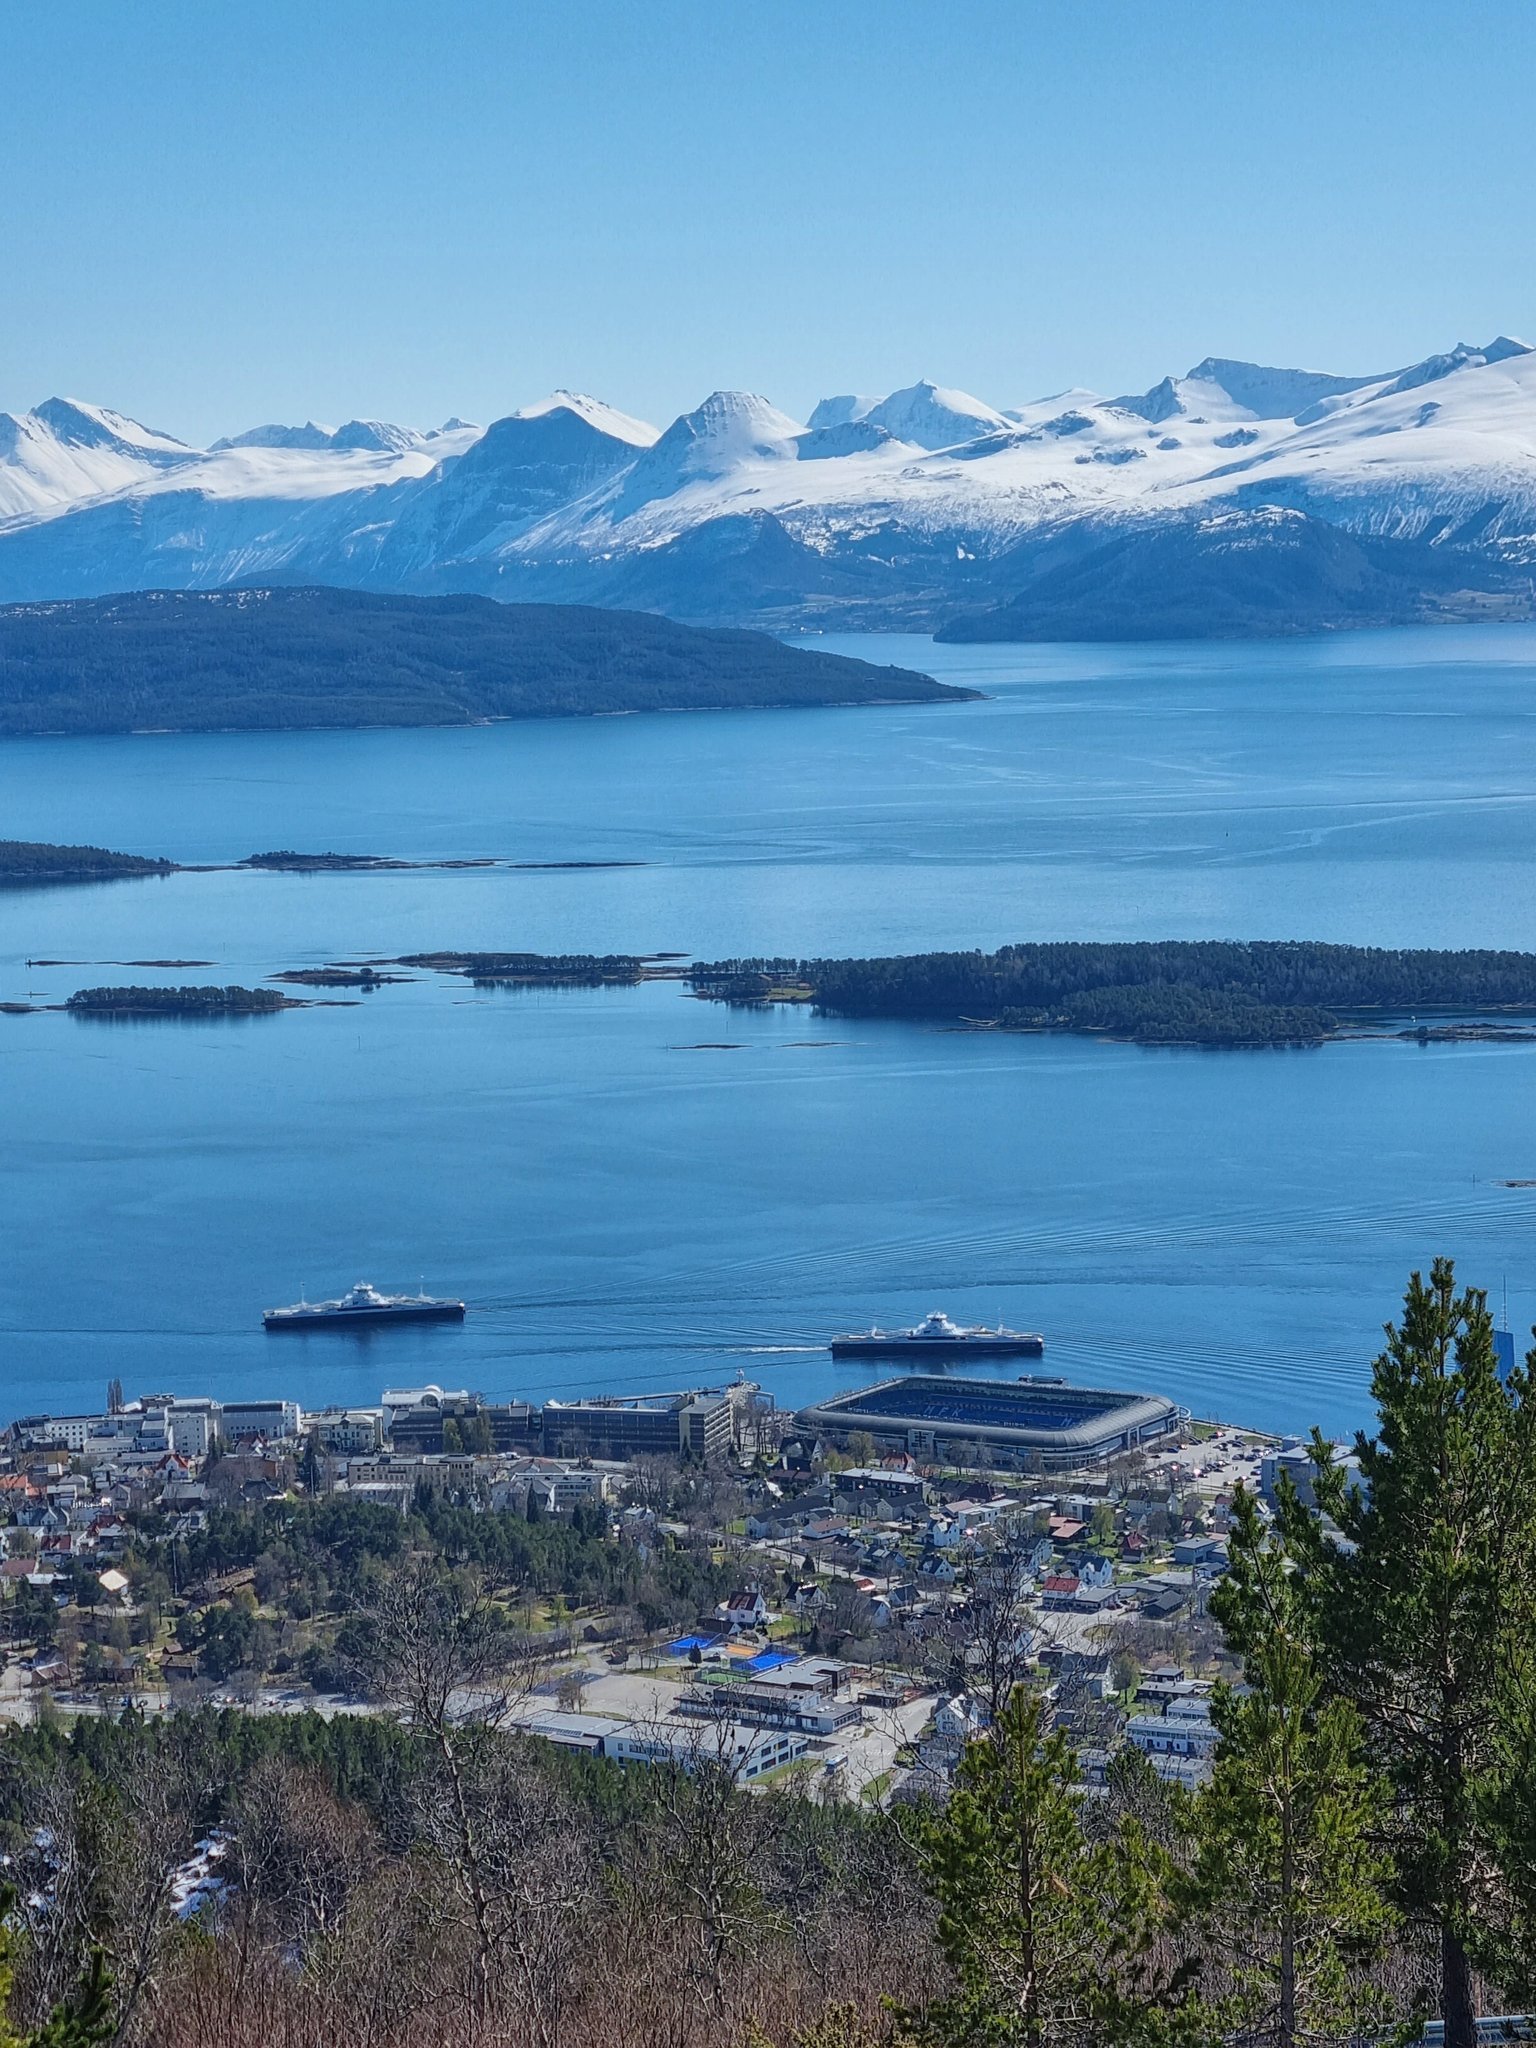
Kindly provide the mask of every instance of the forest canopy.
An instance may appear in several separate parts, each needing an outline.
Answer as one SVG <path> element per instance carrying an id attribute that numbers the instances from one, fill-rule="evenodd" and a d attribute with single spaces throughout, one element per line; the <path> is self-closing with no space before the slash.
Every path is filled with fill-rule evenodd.
<path id="1" fill-rule="evenodd" d="M 172 873 L 174 864 L 166 860 L 111 851 L 95 846 L 54 844 L 0 839 L 0 884 L 103 879 Z"/>
<path id="2" fill-rule="evenodd" d="M 501 604 L 477 596 L 411 597 L 326 588 L 276 588 L 195 592 L 164 591 L 0 608 L 0 734 L 451 725 L 495 719 L 668 710 L 959 700 L 973 696 L 917 672 L 785 644 L 763 632 L 689 627 L 653 614 L 574 606 Z"/>
<path id="3" fill-rule="evenodd" d="M 687 972 L 696 993 L 729 1001 L 766 1001 L 791 992 L 832 1014 L 1106 1033 L 1149 1043 L 1268 1044 L 1318 1042 L 1361 1015 L 1412 1019 L 1428 1013 L 1536 1012 L 1536 954 L 1509 951 L 1397 949 L 1292 941 L 1171 941 L 1017 944 L 989 953 L 976 951 L 846 960 L 756 959 L 697 964 Z"/>

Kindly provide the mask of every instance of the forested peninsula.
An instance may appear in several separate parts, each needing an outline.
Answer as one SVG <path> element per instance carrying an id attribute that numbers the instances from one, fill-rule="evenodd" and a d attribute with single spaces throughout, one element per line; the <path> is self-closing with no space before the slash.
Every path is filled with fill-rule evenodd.
<path id="1" fill-rule="evenodd" d="M 685 974 L 696 995 L 737 1003 L 808 1001 L 825 1013 L 851 1017 L 918 1019 L 939 1025 L 1089 1033 L 1153 1044 L 1240 1046 L 1317 1044 L 1352 1027 L 1393 1020 L 1411 1036 L 1445 1036 L 1445 1020 L 1536 1015 L 1536 954 L 1485 950 L 1386 949 L 1305 942 L 1165 941 L 1121 944 L 1075 943 L 1012 945 L 997 950 L 844 960 L 745 959 L 692 965 Z"/>
<path id="2" fill-rule="evenodd" d="M 61 845 L 0 839 L 0 886 L 65 881 L 93 881 L 173 873 L 175 864 L 167 860 L 117 852 L 89 845 Z"/>
<path id="3" fill-rule="evenodd" d="M 471 857 L 416 860 L 387 856 L 329 851 L 317 853 L 280 850 L 257 853 L 231 863 L 180 863 L 164 858 L 114 852 L 99 847 L 0 840 L 0 886 L 98 881 L 186 873 L 251 871 L 276 874 L 391 873 L 407 871 L 485 869 L 499 867 L 545 870 L 580 870 L 643 865 L 637 862 L 586 860 L 515 862 L 488 857 Z"/>
<path id="4" fill-rule="evenodd" d="M 0 608 L 0 735 L 457 725 L 503 719 L 675 710 L 797 707 L 968 699 L 976 694 L 939 683 L 925 674 L 783 643 L 763 632 L 689 627 L 649 613 L 560 605 L 505 605 L 476 596 L 412 597 L 327 588 L 270 588 L 189 592 L 163 591 Z"/>
<path id="5" fill-rule="evenodd" d="M 644 980 L 683 978 L 674 955 L 544 955 L 520 952 L 515 953 L 442 951 L 401 956 L 387 964 L 461 975 L 481 986 L 575 986 L 634 985 Z"/>

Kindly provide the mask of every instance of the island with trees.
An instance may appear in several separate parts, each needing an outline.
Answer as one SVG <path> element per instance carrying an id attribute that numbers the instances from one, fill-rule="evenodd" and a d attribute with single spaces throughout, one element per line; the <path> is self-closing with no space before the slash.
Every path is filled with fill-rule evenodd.
<path id="1" fill-rule="evenodd" d="M 809 1002 L 828 1015 L 908 1019 L 947 1026 L 1089 1033 L 1142 1043 L 1240 1047 L 1318 1044 L 1347 1030 L 1396 1024 L 1413 1037 L 1481 1032 L 1508 1036 L 1509 1024 L 1480 1026 L 1478 1019 L 1536 1018 L 1536 954 L 1509 951 L 1397 949 L 1300 942 L 1163 941 L 1159 942 L 1018 944 L 996 950 L 837 960 L 746 959 L 694 964 L 685 975 L 695 995 L 735 1003 Z"/>
<path id="2" fill-rule="evenodd" d="M 593 987 L 608 985 L 635 985 L 648 979 L 681 979 L 683 971 L 672 956 L 602 955 L 578 954 L 553 956 L 519 952 L 466 952 L 442 951 L 401 956 L 389 964 L 459 975 L 482 986 Z"/>
<path id="3" fill-rule="evenodd" d="M 782 642 L 764 632 L 686 626 L 653 614 L 577 606 L 503 604 L 478 596 L 417 597 L 328 588 L 277 588 L 132 593 L 98 599 L 0 607 L 0 734 L 245 730 L 466 724 L 508 719 L 658 711 L 966 701 L 978 693 L 941 684 L 927 674 Z"/>
<path id="4" fill-rule="evenodd" d="M 278 874 L 372 874 L 404 871 L 506 868 L 540 871 L 624 868 L 646 865 L 637 861 L 578 859 L 551 861 L 507 861 L 485 856 L 416 860 L 390 856 L 329 851 L 312 853 L 285 849 L 259 852 L 232 863 L 203 862 L 183 863 L 160 857 L 117 852 L 94 846 L 0 840 L 0 888 L 75 882 L 94 882 L 175 874 L 247 871 Z"/>
<path id="5" fill-rule="evenodd" d="M 175 863 L 168 860 L 112 851 L 92 845 L 68 845 L 0 839 L 0 886 L 103 880 L 167 875 L 175 871 Z"/>
<path id="6" fill-rule="evenodd" d="M 268 978 L 275 982 L 292 985 L 325 988 L 354 988 L 369 991 L 391 984 L 409 981 L 413 977 L 380 973 L 371 965 L 356 967 L 328 965 L 320 967 L 292 969 L 274 974 Z"/>
<path id="7" fill-rule="evenodd" d="M 501 864 L 490 858 L 466 858 L 420 861 L 385 856 L 331 851 L 312 853 L 283 849 L 253 854 L 234 864 L 239 868 L 275 872 L 319 873 L 388 872 L 405 870 L 490 868 Z"/>
<path id="8" fill-rule="evenodd" d="M 71 1014 L 94 1017 L 154 1017 L 175 1016 L 197 1018 L 265 1015 L 304 1006 L 302 999 L 291 997 L 276 989 L 232 986 L 127 986 L 95 986 L 74 992 L 63 1006 Z"/>

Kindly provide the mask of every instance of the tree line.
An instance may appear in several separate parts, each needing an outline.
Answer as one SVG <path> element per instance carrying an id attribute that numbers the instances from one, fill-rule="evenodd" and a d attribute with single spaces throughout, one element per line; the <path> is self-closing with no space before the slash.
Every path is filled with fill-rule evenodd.
<path id="1" fill-rule="evenodd" d="M 278 990 L 237 986 L 150 986 L 128 985 L 93 987 L 76 991 L 66 1000 L 65 1009 L 81 1014 L 144 1014 L 233 1015 L 263 1014 L 299 1006 L 298 1001 Z"/>
<path id="2" fill-rule="evenodd" d="M 121 853 L 89 845 L 61 845 L 0 839 L 0 884 L 70 880 L 94 880 L 173 872 L 174 864 L 167 860 Z"/>
<path id="3" fill-rule="evenodd" d="M 144 728 L 211 730 L 453 724 L 485 719 L 675 709 L 952 699 L 967 696 L 924 675 L 811 648 L 790 648 L 767 633 L 686 626 L 652 613 L 566 605 L 504 604 L 478 596 L 419 597 L 320 587 L 129 593 L 102 599 L 0 607 L 0 733 L 131 731 Z"/>
<path id="4" fill-rule="evenodd" d="M 987 1021 L 1011 1027 L 1114 1031 L 1135 1038 L 1240 1043 L 1316 1040 L 1336 1029 L 1342 1018 L 1363 1013 L 1526 1011 L 1536 1009 L 1536 954 L 1482 949 L 1447 950 L 1359 947 L 1310 942 L 1169 941 L 1156 942 L 1019 944 L 997 950 L 841 960 L 746 959 L 696 964 L 686 976 L 697 992 L 729 1001 L 763 1001 L 785 986 L 810 992 L 821 1010 L 841 1015 L 907 1017 L 946 1022 Z"/>

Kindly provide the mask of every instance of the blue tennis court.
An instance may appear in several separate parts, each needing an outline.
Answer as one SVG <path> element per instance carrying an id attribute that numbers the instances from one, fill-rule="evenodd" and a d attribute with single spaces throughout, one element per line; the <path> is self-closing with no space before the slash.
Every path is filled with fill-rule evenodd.
<path id="1" fill-rule="evenodd" d="M 773 1649 L 765 1649 L 749 1660 L 745 1667 L 749 1671 L 759 1673 L 777 1669 L 797 1661 L 795 1654 Z"/>

